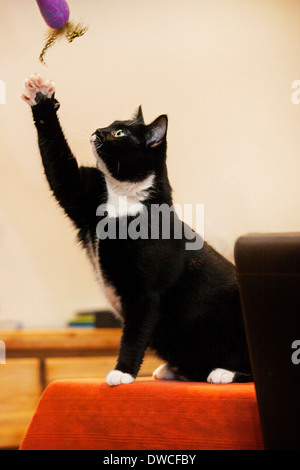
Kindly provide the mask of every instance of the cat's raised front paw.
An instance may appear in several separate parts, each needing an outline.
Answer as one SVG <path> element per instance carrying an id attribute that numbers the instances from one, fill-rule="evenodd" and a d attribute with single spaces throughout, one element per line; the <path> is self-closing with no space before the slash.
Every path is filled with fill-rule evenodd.
<path id="1" fill-rule="evenodd" d="M 219 368 L 215 368 L 217 369 L 212 370 L 208 376 L 207 378 L 207 382 L 216 384 L 219 383 L 230 383 L 234 380 L 235 373 L 228 370 L 223 369 Z"/>
<path id="2" fill-rule="evenodd" d="M 26 79 L 24 84 L 25 88 L 21 96 L 30 106 L 34 106 L 44 99 L 52 97 L 55 91 L 54 81 L 50 80 L 45 80 L 37 74 L 33 74 Z"/>
<path id="3" fill-rule="evenodd" d="M 118 370 L 113 370 L 108 373 L 108 374 L 106 378 L 108 385 L 113 386 L 119 385 L 122 384 L 128 384 L 133 382 L 134 381 L 134 377 L 127 373 L 124 373 Z"/>

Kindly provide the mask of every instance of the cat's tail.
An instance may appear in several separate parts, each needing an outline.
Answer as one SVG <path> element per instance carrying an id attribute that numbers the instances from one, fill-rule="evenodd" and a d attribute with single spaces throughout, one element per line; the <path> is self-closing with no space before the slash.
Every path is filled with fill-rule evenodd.
<path id="1" fill-rule="evenodd" d="M 233 380 L 233 382 L 238 383 L 242 383 L 253 382 L 253 378 L 251 373 L 235 372 Z"/>

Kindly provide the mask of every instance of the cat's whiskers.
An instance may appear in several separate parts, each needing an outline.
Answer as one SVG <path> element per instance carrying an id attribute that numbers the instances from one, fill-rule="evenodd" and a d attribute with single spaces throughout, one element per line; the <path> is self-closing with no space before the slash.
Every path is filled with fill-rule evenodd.
<path id="1" fill-rule="evenodd" d="M 74 130 L 74 134 L 75 133 L 86 140 L 89 140 L 94 131 L 95 127 L 94 124 L 89 124 L 87 125 L 83 125 L 79 127 L 81 128 L 76 127 Z"/>
<path id="2" fill-rule="evenodd" d="M 85 137 L 89 137 L 91 134 L 92 133 L 88 130 L 80 130 L 76 129 L 76 134 L 81 135 Z"/>
<path id="3" fill-rule="evenodd" d="M 99 138 L 98 136 L 94 134 L 96 137 L 94 141 L 93 142 L 96 148 L 96 149 L 100 149 L 102 147 L 103 143 Z"/>

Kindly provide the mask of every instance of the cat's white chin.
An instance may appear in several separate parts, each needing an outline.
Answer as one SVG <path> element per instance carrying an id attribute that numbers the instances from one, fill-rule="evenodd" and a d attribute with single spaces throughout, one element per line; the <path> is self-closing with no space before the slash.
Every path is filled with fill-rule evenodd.
<path id="1" fill-rule="evenodd" d="M 127 373 L 124 373 L 118 370 L 113 370 L 108 373 L 108 374 L 106 378 L 107 384 L 111 386 L 115 386 L 123 384 L 128 384 L 133 382 L 134 381 L 134 377 Z"/>

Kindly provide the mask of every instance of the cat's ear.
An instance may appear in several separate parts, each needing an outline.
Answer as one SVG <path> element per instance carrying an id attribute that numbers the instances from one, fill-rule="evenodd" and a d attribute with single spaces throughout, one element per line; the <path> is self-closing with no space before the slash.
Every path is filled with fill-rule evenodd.
<path id="1" fill-rule="evenodd" d="M 138 109 L 135 113 L 133 117 L 133 120 L 137 121 L 143 124 L 145 124 L 144 121 L 143 113 L 142 110 L 142 106 L 140 105 Z"/>
<path id="2" fill-rule="evenodd" d="M 146 142 L 147 146 L 154 147 L 156 147 L 160 145 L 164 140 L 166 136 L 168 123 L 168 119 L 166 115 L 161 115 L 149 125 L 147 126 L 146 135 Z"/>

